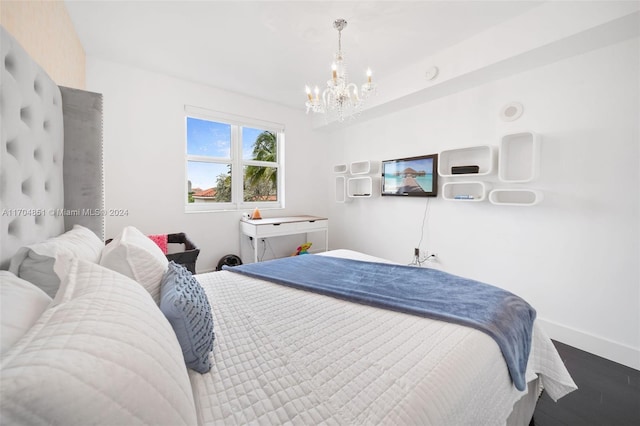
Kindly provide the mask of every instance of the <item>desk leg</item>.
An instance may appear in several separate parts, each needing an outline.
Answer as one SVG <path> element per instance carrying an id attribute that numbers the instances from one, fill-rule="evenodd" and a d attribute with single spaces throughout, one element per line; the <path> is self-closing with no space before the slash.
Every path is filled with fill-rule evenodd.
<path id="1" fill-rule="evenodd" d="M 254 262 L 257 263 L 258 263 L 258 239 L 256 238 L 255 237 L 253 241 L 254 243 Z"/>
<path id="2" fill-rule="evenodd" d="M 329 250 L 328 241 L 329 243 L 328 232 L 328 227 L 325 231 L 325 251 L 327 251 Z"/>

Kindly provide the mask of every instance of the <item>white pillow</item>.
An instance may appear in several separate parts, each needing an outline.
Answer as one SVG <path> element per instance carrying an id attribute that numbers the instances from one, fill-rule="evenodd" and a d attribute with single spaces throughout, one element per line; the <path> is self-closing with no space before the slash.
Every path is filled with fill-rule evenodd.
<path id="1" fill-rule="evenodd" d="M 160 283 L 168 267 L 168 260 L 159 247 L 149 238 L 133 226 L 128 226 L 110 243 L 105 246 L 99 264 L 131 278 L 142 285 L 152 296 L 157 305 L 160 301 Z"/>
<path id="2" fill-rule="evenodd" d="M 47 308 L 52 300 L 46 293 L 31 283 L 17 277 L 13 274 L 7 271 L 0 271 L 0 355 L 2 355 L 20 339 L 28 331 Z"/>
<path id="3" fill-rule="evenodd" d="M 3 424 L 53 424 L 64 425 L 103 424 L 108 425 L 159 424 L 198 424 L 190 382 L 181 349 L 172 327 L 144 289 L 126 277 L 95 264 L 74 258 L 68 265 L 59 291 L 50 308 L 46 310 L 25 336 L 7 352 L 1 364 L 0 410 Z"/>
<path id="4" fill-rule="evenodd" d="M 53 299 L 61 281 L 54 271 L 54 266 L 61 256 L 73 258 L 77 257 L 95 263 L 99 261 L 104 244 L 91 230 L 80 225 L 74 225 L 73 229 L 61 235 L 19 249 L 11 260 L 9 270 L 17 276 L 34 284 L 40 288 Z"/>

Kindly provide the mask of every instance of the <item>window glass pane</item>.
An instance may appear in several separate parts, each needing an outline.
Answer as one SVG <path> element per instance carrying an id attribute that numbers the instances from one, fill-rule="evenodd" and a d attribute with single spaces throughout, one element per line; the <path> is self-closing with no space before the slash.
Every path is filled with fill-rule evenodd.
<path id="1" fill-rule="evenodd" d="M 277 189 L 277 167 L 244 166 L 244 201 L 270 201 L 274 202 L 278 200 Z"/>
<path id="2" fill-rule="evenodd" d="M 277 160 L 277 138 L 274 132 L 246 127 L 242 127 L 242 144 L 243 160 L 254 160 L 276 162 Z"/>
<path id="3" fill-rule="evenodd" d="M 231 125 L 227 124 L 187 117 L 187 155 L 198 155 L 225 158 L 230 158 L 231 150 Z"/>
<path id="4" fill-rule="evenodd" d="M 231 164 L 226 164 L 191 161 L 187 161 L 188 185 L 188 203 L 225 202 L 231 202 Z"/>

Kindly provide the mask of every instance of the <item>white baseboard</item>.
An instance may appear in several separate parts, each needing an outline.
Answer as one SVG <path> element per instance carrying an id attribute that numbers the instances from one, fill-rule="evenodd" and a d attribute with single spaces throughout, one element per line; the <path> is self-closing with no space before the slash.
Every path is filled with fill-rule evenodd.
<path id="1" fill-rule="evenodd" d="M 550 338 L 610 360 L 638 370 L 640 370 L 640 349 L 629 346 L 562 325 L 542 318 L 537 318 L 537 321 Z"/>

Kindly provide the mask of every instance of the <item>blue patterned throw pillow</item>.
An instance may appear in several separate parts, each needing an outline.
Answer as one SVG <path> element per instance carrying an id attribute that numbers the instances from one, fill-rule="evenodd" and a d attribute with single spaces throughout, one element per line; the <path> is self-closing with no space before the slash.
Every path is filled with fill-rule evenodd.
<path id="1" fill-rule="evenodd" d="M 202 287 L 186 268 L 171 261 L 161 283 L 161 293 L 160 308 L 172 326 L 180 344 L 187 367 L 204 374 L 209 371 L 211 367 L 209 355 L 213 348 L 214 335 L 213 326 L 213 321 L 210 304 Z"/>

